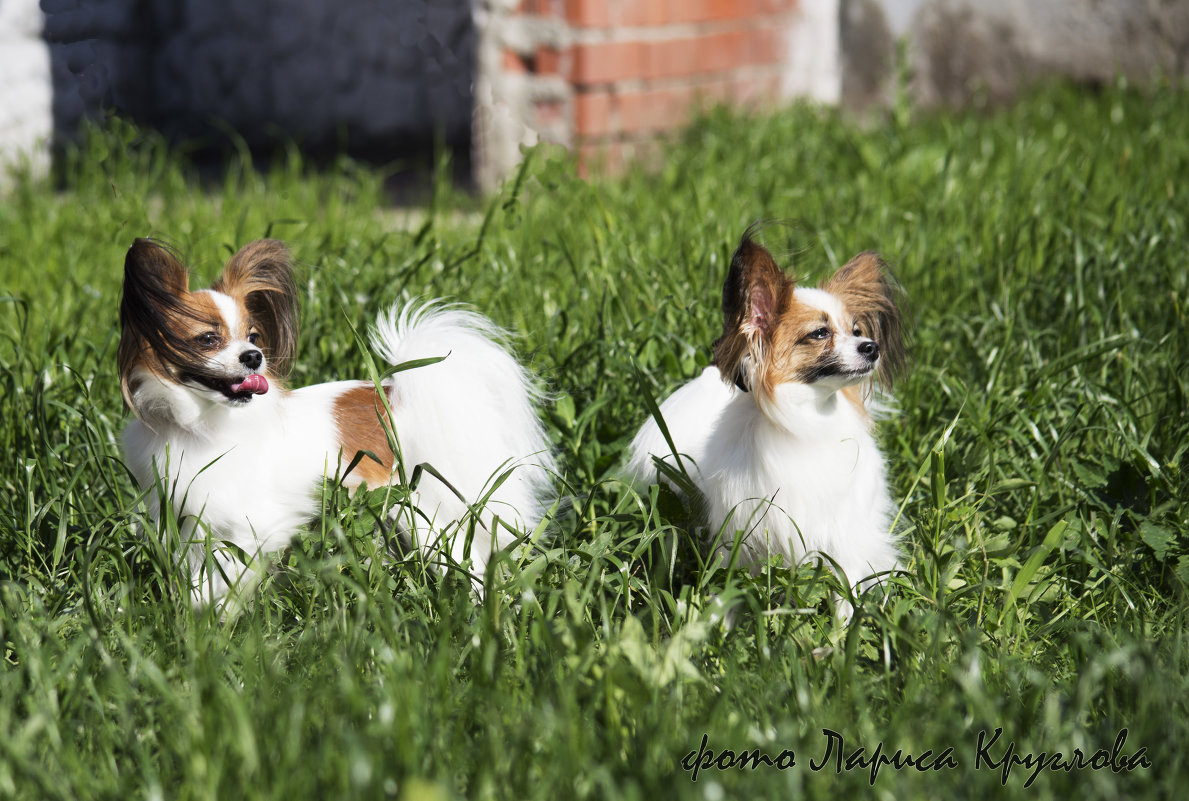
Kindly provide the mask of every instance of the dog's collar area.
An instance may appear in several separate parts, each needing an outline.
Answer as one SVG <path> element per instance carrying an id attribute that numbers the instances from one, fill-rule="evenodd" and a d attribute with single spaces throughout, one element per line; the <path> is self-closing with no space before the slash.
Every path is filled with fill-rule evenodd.
<path id="1" fill-rule="evenodd" d="M 745 393 L 749 392 L 749 390 L 744 379 L 744 374 L 741 367 L 736 373 L 734 381 L 734 385 L 741 391 Z"/>

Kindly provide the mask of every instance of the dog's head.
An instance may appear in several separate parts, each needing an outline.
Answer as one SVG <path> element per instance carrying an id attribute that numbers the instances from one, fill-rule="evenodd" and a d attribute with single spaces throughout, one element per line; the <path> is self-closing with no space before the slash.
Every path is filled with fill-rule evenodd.
<path id="1" fill-rule="evenodd" d="M 127 253 L 120 314 L 121 336 L 118 353 L 122 393 L 127 404 L 140 417 L 148 404 L 158 412 L 169 413 L 150 397 L 141 397 L 139 390 L 149 383 L 182 389 L 202 399 L 230 407 L 244 406 L 269 390 L 269 381 L 285 376 L 296 348 L 297 296 L 288 252 L 281 242 L 261 239 L 244 246 L 229 261 L 210 289 L 189 291 L 189 273 L 172 250 L 150 239 L 137 239 Z"/>
<path id="2" fill-rule="evenodd" d="M 860 253 L 835 273 L 821 288 L 798 288 L 795 278 L 780 270 L 769 251 L 754 240 L 749 229 L 733 255 L 722 293 L 723 333 L 714 345 L 714 361 L 726 381 L 757 395 L 757 403 L 769 402 L 780 385 L 801 384 L 828 394 L 875 377 L 888 389 L 906 361 L 901 312 L 897 299 L 898 289 L 883 258 L 872 252 Z"/>

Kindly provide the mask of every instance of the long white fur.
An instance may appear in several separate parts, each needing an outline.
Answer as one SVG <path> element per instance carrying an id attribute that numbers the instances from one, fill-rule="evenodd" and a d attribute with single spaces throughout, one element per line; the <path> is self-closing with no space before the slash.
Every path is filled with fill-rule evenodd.
<path id="1" fill-rule="evenodd" d="M 840 386 L 792 383 L 777 385 L 772 403 L 760 406 L 760 393 L 744 393 L 723 381 L 716 366 L 710 366 L 698 377 L 679 388 L 661 404 L 660 411 L 683 464 L 707 500 L 710 534 L 725 533 L 718 552 L 726 557 L 740 531 L 739 561 L 752 566 L 774 554 L 782 554 L 789 565 L 814 557 L 828 557 L 855 588 L 867 587 L 869 577 L 895 569 L 898 555 L 891 529 L 893 510 L 886 483 L 884 462 L 870 429 L 870 421 L 839 393 Z M 653 455 L 673 464 L 674 459 L 655 419 L 648 419 L 631 442 L 627 473 L 640 483 L 656 477 Z M 837 314 L 839 301 L 821 290 L 797 289 L 797 299 Z M 849 617 L 849 605 L 841 605 L 840 615 Z"/>
<path id="2" fill-rule="evenodd" d="M 392 365 L 430 357 L 446 357 L 443 361 L 395 374 L 390 399 L 395 429 L 407 471 L 424 462 L 432 465 L 471 504 L 486 496 L 504 472 L 510 473 L 486 502 L 481 518 L 487 530 L 476 532 L 471 554 L 477 572 L 482 572 L 491 551 L 493 532 L 496 548 L 508 546 L 515 538 L 506 526 L 530 533 L 540 521 L 554 463 L 533 402 L 539 397 L 527 372 L 502 345 L 506 335 L 487 318 L 463 309 L 410 305 L 379 317 L 373 336 L 374 351 Z M 432 529 L 440 534 L 467 514 L 467 504 L 439 480 L 425 473 L 420 483 L 415 506 L 435 524 Z M 460 531 L 451 538 L 449 551 L 456 561 L 462 561 L 465 538 Z M 417 515 L 409 532 L 425 541 L 425 519 Z M 492 525 L 496 515 L 504 524 Z"/>
<path id="3" fill-rule="evenodd" d="M 214 391 L 166 380 L 140 369 L 133 401 L 140 414 L 125 429 L 124 444 L 129 466 L 142 487 L 164 477 L 167 497 L 192 544 L 189 553 L 195 603 L 218 599 L 245 577 L 245 566 L 236 554 L 218 546 L 227 541 L 253 557 L 280 549 L 319 511 L 318 495 L 325 476 L 334 477 L 355 455 L 340 452 L 333 410 L 338 395 L 369 383 L 343 380 L 290 391 L 273 390 L 242 405 L 230 405 Z M 526 371 L 501 344 L 502 333 L 480 314 L 428 304 L 392 310 L 379 318 L 373 336 L 373 349 L 391 364 L 444 355 L 445 361 L 397 373 L 392 379 L 390 403 L 407 474 L 419 463 L 431 463 L 463 496 L 463 501 L 428 473 L 422 477 L 416 501 L 424 516 L 408 515 L 407 533 L 422 547 L 435 546 L 443 535 L 452 557 L 461 561 L 464 542 L 457 525 L 503 471 L 513 469 L 511 476 L 495 490 L 480 516 L 471 551 L 474 573 L 481 574 L 494 548 L 507 546 L 516 535 L 491 525 L 493 514 L 520 531 L 531 532 L 540 521 L 554 463 L 533 406 L 537 396 Z M 221 311 L 234 306 L 227 297 L 212 292 Z M 156 493 L 149 493 L 153 513 L 159 514 Z M 212 554 L 214 569 L 205 562 Z"/>

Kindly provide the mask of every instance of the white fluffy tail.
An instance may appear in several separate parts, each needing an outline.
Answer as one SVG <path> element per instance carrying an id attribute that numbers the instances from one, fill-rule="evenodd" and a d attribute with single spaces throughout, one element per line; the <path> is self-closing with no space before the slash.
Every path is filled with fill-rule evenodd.
<path id="1" fill-rule="evenodd" d="M 446 549 L 456 561 L 463 561 L 469 508 L 487 497 L 479 514 L 470 553 L 476 572 L 481 574 L 492 550 L 510 544 L 516 537 L 506 526 L 531 534 L 540 521 L 551 489 L 555 464 L 536 411 L 540 396 L 529 374 L 506 348 L 507 335 L 486 317 L 474 312 L 432 301 L 395 307 L 378 318 L 372 337 L 374 350 L 391 365 L 444 356 L 441 362 L 401 371 L 393 375 L 390 397 L 396 433 L 408 475 L 417 464 L 430 464 L 451 486 L 423 473 L 415 502 L 421 514 L 408 527 L 416 545 L 432 545 L 426 535 L 443 536 Z M 497 516 L 502 524 L 492 525 Z"/>

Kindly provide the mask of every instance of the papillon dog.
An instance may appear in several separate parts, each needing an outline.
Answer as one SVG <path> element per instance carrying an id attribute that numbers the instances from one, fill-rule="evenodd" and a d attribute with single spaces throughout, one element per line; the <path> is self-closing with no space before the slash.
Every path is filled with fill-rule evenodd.
<path id="1" fill-rule="evenodd" d="M 403 535 L 428 552 L 446 553 L 460 564 L 469 556 L 473 572 L 480 577 L 493 552 L 535 529 L 541 519 L 554 465 L 538 416 L 532 378 L 507 350 L 500 330 L 478 313 L 433 304 L 413 305 L 381 315 L 372 334 L 373 350 L 390 365 L 419 364 L 382 380 L 380 391 L 372 381 L 344 380 L 289 390 L 283 382 L 296 351 L 298 299 L 288 250 L 276 240 L 256 240 L 235 253 L 211 288 L 190 291 L 188 271 L 171 250 L 149 239 L 137 239 L 126 256 L 118 356 L 123 397 L 134 415 L 122 439 L 128 466 L 148 496 L 154 515 L 160 516 L 159 498 L 171 505 L 185 541 L 195 603 L 219 599 L 248 574 L 245 563 L 282 548 L 321 508 L 322 483 L 339 479 L 349 489 L 386 485 L 428 464 L 411 496 L 413 512 L 397 523 Z"/>
<path id="2" fill-rule="evenodd" d="M 713 364 L 666 399 L 659 408 L 672 442 L 672 449 L 654 418 L 646 422 L 632 441 L 627 470 L 637 481 L 650 480 L 659 472 L 654 457 L 672 464 L 678 457 L 706 501 L 706 519 L 724 557 L 737 547 L 739 564 L 753 566 L 778 553 L 791 566 L 811 557 L 825 559 L 856 592 L 897 566 L 898 548 L 892 532 L 893 508 L 886 483 L 884 462 L 872 433 L 872 414 L 866 403 L 874 378 L 887 390 L 906 361 L 897 288 L 883 259 L 873 252 L 860 253 L 841 268 L 820 288 L 804 288 L 778 267 L 770 253 L 753 239 L 750 228 L 733 256 L 722 292 L 723 330 L 713 349 Z M 838 614 L 847 619 L 853 610 L 844 599 Z"/>

